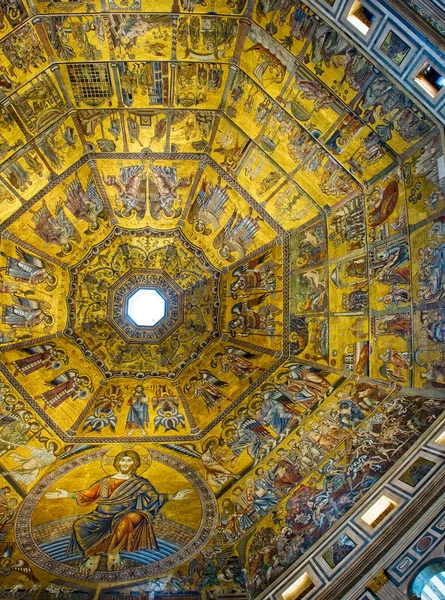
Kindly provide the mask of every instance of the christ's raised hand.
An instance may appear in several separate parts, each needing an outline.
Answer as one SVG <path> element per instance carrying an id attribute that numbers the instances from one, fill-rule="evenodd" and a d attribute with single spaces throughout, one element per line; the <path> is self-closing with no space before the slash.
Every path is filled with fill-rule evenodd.
<path id="1" fill-rule="evenodd" d="M 195 490 L 191 489 L 192 488 L 186 488 L 184 489 L 179 491 L 172 495 L 170 499 L 173 500 L 181 500 L 185 498 L 191 493 Z"/>
<path id="2" fill-rule="evenodd" d="M 70 498 L 70 493 L 66 491 L 58 488 L 56 492 L 48 492 L 45 494 L 45 498 L 50 499 Z"/>

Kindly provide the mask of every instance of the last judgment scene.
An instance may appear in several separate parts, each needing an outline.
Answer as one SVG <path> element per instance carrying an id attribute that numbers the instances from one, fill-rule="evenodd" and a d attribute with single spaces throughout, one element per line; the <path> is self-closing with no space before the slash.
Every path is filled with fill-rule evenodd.
<path id="1" fill-rule="evenodd" d="M 156 600 L 342 599 L 325 591 L 347 565 L 363 563 L 362 554 L 412 494 L 417 493 L 445 460 L 443 439 L 435 460 L 413 454 L 443 420 L 445 400 L 445 168 L 444 160 L 445 80 L 425 69 L 419 86 L 410 74 L 422 45 L 397 32 L 391 16 L 367 0 L 354 17 L 369 20 L 369 33 L 354 33 L 350 11 L 361 3 L 341 0 L 0 0 L 0 598 L 103 600 L 141 598 Z M 370 526 L 359 519 L 383 484 L 391 480 L 404 464 L 402 503 L 395 496 Z M 419 11 L 416 18 L 440 38 L 445 52 L 445 31 Z M 443 76 L 445 62 L 435 62 L 433 71 Z M 445 599 L 412 592 L 412 599 Z M 390 598 L 371 592 L 362 598 Z"/>

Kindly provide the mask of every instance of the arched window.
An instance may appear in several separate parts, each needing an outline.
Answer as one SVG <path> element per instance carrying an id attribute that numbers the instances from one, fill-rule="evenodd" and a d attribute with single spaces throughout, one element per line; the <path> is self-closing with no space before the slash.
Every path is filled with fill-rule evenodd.
<path id="1" fill-rule="evenodd" d="M 445 560 L 436 560 L 423 567 L 414 578 L 410 586 L 410 596 L 418 597 L 422 600 L 445 600 Z"/>

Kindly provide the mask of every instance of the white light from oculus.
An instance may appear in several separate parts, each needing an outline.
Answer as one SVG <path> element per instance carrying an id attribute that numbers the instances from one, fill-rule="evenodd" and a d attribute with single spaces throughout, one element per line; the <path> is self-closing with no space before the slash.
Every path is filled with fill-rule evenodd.
<path id="1" fill-rule="evenodd" d="M 165 315 L 166 303 L 163 297 L 154 289 L 140 289 L 133 294 L 128 300 L 128 316 L 139 326 L 155 326 Z"/>

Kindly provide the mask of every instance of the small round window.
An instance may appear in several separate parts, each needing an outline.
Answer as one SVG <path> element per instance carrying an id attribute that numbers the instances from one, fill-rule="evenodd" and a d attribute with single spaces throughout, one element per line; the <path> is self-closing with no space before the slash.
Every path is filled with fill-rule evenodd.
<path id="1" fill-rule="evenodd" d="M 422 568 L 415 577 L 410 586 L 410 597 L 417 598 L 421 600 L 445 600 L 445 560 L 434 560 Z"/>

